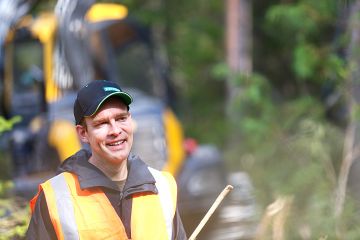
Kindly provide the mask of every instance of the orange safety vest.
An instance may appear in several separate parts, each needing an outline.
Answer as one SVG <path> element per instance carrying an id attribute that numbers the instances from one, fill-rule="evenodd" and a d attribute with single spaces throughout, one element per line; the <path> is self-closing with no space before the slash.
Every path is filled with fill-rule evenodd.
<path id="1" fill-rule="evenodd" d="M 58 239 L 63 240 L 84 239 L 88 240 L 111 239 L 122 240 L 128 239 L 123 223 L 112 206 L 105 194 L 100 187 L 81 190 L 77 175 L 66 172 L 60 174 L 40 185 L 40 189 L 44 192 L 49 212 L 50 218 L 55 230 Z M 131 217 L 131 234 L 133 240 L 163 240 L 172 238 L 173 224 L 173 220 L 176 209 L 177 189 L 175 180 L 169 173 L 158 171 L 149 167 L 150 172 L 155 177 L 158 194 L 141 193 L 133 195 Z M 30 204 L 32 210 L 34 210 L 37 197 L 35 197 Z"/>

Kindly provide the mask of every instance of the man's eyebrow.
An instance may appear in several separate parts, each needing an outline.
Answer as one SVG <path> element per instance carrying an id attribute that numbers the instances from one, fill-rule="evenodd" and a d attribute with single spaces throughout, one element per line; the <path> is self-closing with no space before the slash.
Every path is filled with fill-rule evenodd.
<path id="1" fill-rule="evenodd" d="M 92 121 L 93 124 L 101 123 L 101 122 L 105 121 L 105 118 L 93 118 Z"/>
<path id="2" fill-rule="evenodd" d="M 92 120 L 94 123 L 101 122 L 107 119 L 107 117 L 101 117 L 95 116 Z M 131 114 L 127 111 L 125 112 L 118 113 L 114 116 L 116 117 L 123 116 L 127 116 Z"/>
<path id="3" fill-rule="evenodd" d="M 92 120 L 94 122 L 100 122 L 106 120 L 104 119 L 108 119 L 105 117 L 101 117 L 97 115 L 93 117 Z"/>

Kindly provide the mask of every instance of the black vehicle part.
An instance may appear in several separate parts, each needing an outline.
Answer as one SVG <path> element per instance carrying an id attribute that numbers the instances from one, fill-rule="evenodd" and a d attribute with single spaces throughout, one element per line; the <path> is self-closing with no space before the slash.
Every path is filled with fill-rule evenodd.
<path id="1" fill-rule="evenodd" d="M 195 152 L 190 155 L 177 179 L 179 188 L 179 198 L 178 205 L 184 225 L 186 231 L 189 236 L 193 231 L 211 206 L 218 195 L 226 185 L 226 175 L 223 162 L 220 153 L 216 147 L 211 145 L 204 145 L 198 147 Z M 206 239 L 205 235 L 212 226 L 216 224 L 217 212 L 214 213 L 214 214 L 198 237 L 198 239 Z"/>
<path id="2" fill-rule="evenodd" d="M 55 10 L 59 24 L 59 33 L 60 57 L 67 66 L 70 71 L 71 75 L 77 81 L 73 81 L 73 87 L 77 89 L 85 85 L 90 81 L 94 79 L 94 75 L 91 60 L 88 49 L 90 49 L 87 42 L 88 30 L 87 22 L 85 20 L 85 16 L 88 10 L 95 1 L 93 0 L 80 0 L 82 1 L 74 0 L 58 0 Z"/>

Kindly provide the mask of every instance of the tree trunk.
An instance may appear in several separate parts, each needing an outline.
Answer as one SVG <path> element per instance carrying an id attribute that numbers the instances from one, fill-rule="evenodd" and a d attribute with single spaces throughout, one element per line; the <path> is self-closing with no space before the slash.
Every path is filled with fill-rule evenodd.
<path id="1" fill-rule="evenodd" d="M 358 201 L 360 201 L 360 144 L 360 126 L 358 116 L 358 107 L 360 103 L 360 14 L 359 16 L 360 8 L 360 0 L 356 0 L 352 6 L 351 4 L 348 26 L 348 33 L 350 37 L 350 41 L 347 54 L 348 67 L 349 71 L 349 77 L 346 86 L 347 97 L 348 101 L 349 123 L 347 127 L 346 136 L 345 136 L 343 160 L 339 174 L 338 183 L 338 187 L 336 192 L 335 207 L 335 216 L 338 220 L 337 225 L 337 230 L 338 236 L 341 236 L 341 218 L 346 198 L 348 192 Z"/>
<path id="2" fill-rule="evenodd" d="M 241 88 L 234 79 L 241 75 L 246 77 L 251 75 L 252 69 L 252 4 L 251 0 L 226 0 L 226 41 L 227 61 L 230 71 L 230 75 L 227 81 L 227 109 L 230 110 L 233 102 L 236 97 L 241 92 Z M 230 111 L 228 113 L 231 117 Z"/>

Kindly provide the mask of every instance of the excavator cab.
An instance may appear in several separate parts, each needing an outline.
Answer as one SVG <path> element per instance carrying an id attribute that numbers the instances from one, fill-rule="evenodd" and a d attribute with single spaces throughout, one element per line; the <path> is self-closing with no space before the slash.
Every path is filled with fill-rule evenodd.
<path id="1" fill-rule="evenodd" d="M 53 67 L 54 45 L 56 38 L 56 19 L 52 13 L 44 13 L 35 18 L 28 16 L 22 18 L 15 28 L 10 31 L 3 47 L 3 69 L 1 78 L 2 84 L 1 95 L 2 110 L 4 117 L 9 119 L 16 116 L 20 116 L 22 120 L 13 127 L 12 131 L 6 134 L 8 141 L 8 150 L 12 159 L 13 175 L 17 193 L 28 197 L 32 196 L 37 184 L 54 175 L 55 170 L 60 162 L 80 148 L 81 146 L 76 134 L 73 123 L 68 120 L 72 118 L 70 108 L 70 102 L 67 107 L 66 114 L 60 111 L 60 104 L 67 98 L 60 87 L 54 82 Z"/>

